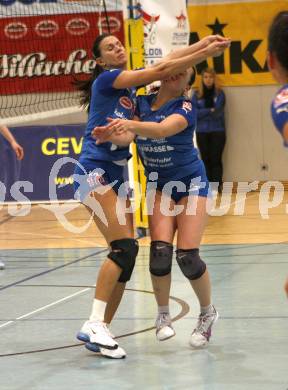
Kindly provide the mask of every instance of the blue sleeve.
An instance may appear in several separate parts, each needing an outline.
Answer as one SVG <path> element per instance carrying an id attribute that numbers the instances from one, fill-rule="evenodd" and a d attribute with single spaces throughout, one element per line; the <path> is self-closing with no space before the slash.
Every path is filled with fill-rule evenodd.
<path id="1" fill-rule="evenodd" d="M 274 117 L 274 122 L 276 127 L 279 131 L 282 134 L 285 124 L 288 123 L 288 103 L 286 103 L 286 104 L 276 108 L 275 110 Z"/>
<path id="2" fill-rule="evenodd" d="M 194 126 L 196 121 L 195 120 L 195 110 L 193 109 L 192 102 L 188 100 L 182 100 L 184 101 L 180 101 L 178 106 L 173 112 L 173 114 L 178 114 L 182 116 L 187 120 L 188 126 Z"/>
<path id="3" fill-rule="evenodd" d="M 216 99 L 215 106 L 215 112 L 213 114 L 214 118 L 215 117 L 221 116 L 224 110 L 225 102 L 225 95 L 223 91 L 221 91 L 218 95 Z"/>
<path id="4" fill-rule="evenodd" d="M 99 91 L 103 93 L 103 92 L 108 93 L 112 90 L 115 90 L 115 88 L 113 88 L 113 84 L 116 79 L 122 71 L 121 69 L 112 69 L 114 70 L 106 71 L 105 71 L 98 76 L 97 81 L 97 87 Z"/>
<path id="5" fill-rule="evenodd" d="M 205 118 L 203 117 L 210 116 L 211 114 L 211 110 L 208 108 L 199 108 L 198 105 L 198 99 L 196 95 L 196 93 L 194 93 L 192 99 L 192 103 L 196 108 L 197 114 L 197 118 L 200 119 Z"/>
<path id="6" fill-rule="evenodd" d="M 192 103 L 196 108 L 197 106 L 197 100 L 198 100 L 195 91 L 191 99 Z"/>

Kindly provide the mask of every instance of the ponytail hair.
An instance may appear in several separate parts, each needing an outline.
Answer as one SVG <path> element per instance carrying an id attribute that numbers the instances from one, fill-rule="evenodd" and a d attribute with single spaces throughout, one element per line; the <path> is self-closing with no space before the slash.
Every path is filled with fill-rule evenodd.
<path id="1" fill-rule="evenodd" d="M 86 80 L 80 80 L 76 79 L 73 81 L 73 85 L 75 85 L 76 89 L 80 91 L 80 104 L 83 108 L 88 110 L 88 112 L 90 107 L 91 93 L 91 88 L 94 81 L 103 71 L 104 70 L 100 65 L 96 64 L 95 68 L 94 68 L 90 78 Z"/>
<path id="2" fill-rule="evenodd" d="M 97 78 L 104 70 L 103 67 L 96 63 L 96 65 L 89 79 L 85 80 L 79 80 L 75 78 L 72 83 L 76 88 L 78 90 L 81 92 L 80 97 L 80 105 L 89 111 L 90 107 L 91 93 L 92 84 Z M 111 34 L 104 33 L 98 36 L 95 40 L 93 44 L 92 51 L 93 58 L 96 59 L 101 56 L 100 44 L 104 38 L 111 36 Z"/>

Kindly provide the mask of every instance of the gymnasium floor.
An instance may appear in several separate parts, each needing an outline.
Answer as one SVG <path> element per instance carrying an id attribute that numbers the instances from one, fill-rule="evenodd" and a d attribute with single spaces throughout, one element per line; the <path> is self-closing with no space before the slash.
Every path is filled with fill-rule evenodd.
<path id="1" fill-rule="evenodd" d="M 75 338 L 76 333 L 90 312 L 96 273 L 106 253 L 105 244 L 94 226 L 82 233 L 74 234 L 67 231 L 48 206 L 34 205 L 26 216 L 19 216 L 21 210 L 8 210 L 6 205 L 0 212 L 0 233 L 1 255 L 6 264 L 6 269 L 0 272 L 0 386 L 1 390 L 120 389 L 144 389 L 247 390 L 288 390 L 288 340 L 287 335 L 288 313 L 288 302 L 284 294 L 283 285 L 288 270 L 288 225 L 285 205 L 288 201 L 287 194 L 280 206 L 269 209 L 270 219 L 262 219 L 259 213 L 259 192 L 248 195 L 244 216 L 234 215 L 238 201 L 234 199 L 226 215 L 210 217 L 201 248 L 202 255 L 208 264 L 212 280 L 214 303 L 221 317 L 214 327 L 210 346 L 204 350 L 194 350 L 188 345 L 189 336 L 197 320 L 198 304 L 188 283 L 174 263 L 171 297 L 171 307 L 177 336 L 160 344 L 155 338 L 154 322 L 156 309 L 148 271 L 149 239 L 140 239 L 141 247 L 134 275 L 129 285 L 112 328 L 120 344 L 127 352 L 127 358 L 119 361 L 106 359 L 86 350 Z M 66 209 L 75 208 L 66 214 L 67 220 L 79 227 L 87 222 L 87 214 L 82 206 L 66 205 Z"/>

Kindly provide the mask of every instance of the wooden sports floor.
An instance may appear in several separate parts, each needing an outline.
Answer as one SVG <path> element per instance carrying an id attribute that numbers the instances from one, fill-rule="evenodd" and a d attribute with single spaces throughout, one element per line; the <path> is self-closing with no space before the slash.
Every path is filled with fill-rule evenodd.
<path id="1" fill-rule="evenodd" d="M 85 227 L 90 217 L 82 205 L 69 203 L 56 206 L 42 204 L 27 206 L 3 205 L 0 211 L 0 256 L 7 266 L 0 273 L 0 390 L 31 390 L 134 389 L 257 390 L 288 390 L 288 302 L 282 288 L 288 271 L 288 217 L 286 209 L 288 194 L 278 203 L 266 194 L 256 192 L 248 194 L 245 203 L 242 196 L 233 194 L 232 199 L 224 194 L 215 205 L 214 215 L 210 216 L 201 247 L 201 255 L 208 265 L 213 285 L 213 301 L 221 317 L 214 327 L 210 345 L 204 350 L 193 350 L 189 345 L 189 337 L 197 320 L 199 308 L 193 292 L 174 261 L 171 297 L 171 307 L 176 333 L 176 337 L 164 342 L 157 342 L 154 325 L 156 309 L 149 274 L 149 238 L 140 239 L 141 247 L 134 272 L 112 327 L 120 345 L 128 352 L 125 360 L 110 360 L 88 351 L 74 336 L 89 315 L 94 292 L 95 278 L 100 265 L 107 253 L 105 242 L 93 224 Z"/>

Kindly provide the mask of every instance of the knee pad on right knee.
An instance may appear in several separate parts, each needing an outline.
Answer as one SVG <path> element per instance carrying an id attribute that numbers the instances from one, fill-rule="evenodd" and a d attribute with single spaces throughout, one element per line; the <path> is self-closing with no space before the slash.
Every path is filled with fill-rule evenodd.
<path id="1" fill-rule="evenodd" d="M 173 252 L 173 245 L 169 243 L 162 241 L 152 241 L 150 247 L 150 263 L 149 265 L 150 273 L 155 276 L 163 276 L 167 275 L 171 272 Z"/>
<path id="2" fill-rule="evenodd" d="M 198 279 L 205 273 L 206 269 L 206 265 L 204 261 L 200 258 L 199 253 L 199 249 L 198 248 L 194 249 L 176 249 L 176 259 L 179 266 L 184 276 L 190 280 L 194 280 Z"/>
<path id="3" fill-rule="evenodd" d="M 120 282 L 125 283 L 130 280 L 135 264 L 136 259 L 139 249 L 137 240 L 129 238 L 117 240 L 110 242 L 111 249 L 107 257 L 117 264 L 122 270 L 122 272 L 118 280 Z"/>

